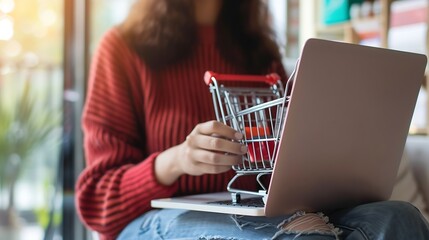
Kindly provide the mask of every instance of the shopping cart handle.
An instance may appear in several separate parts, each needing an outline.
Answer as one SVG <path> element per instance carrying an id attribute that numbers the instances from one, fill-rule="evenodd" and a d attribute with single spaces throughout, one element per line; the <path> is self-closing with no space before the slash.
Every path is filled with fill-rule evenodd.
<path id="1" fill-rule="evenodd" d="M 273 73 L 266 75 L 245 75 L 225 74 L 221 74 L 210 71 L 206 71 L 204 76 L 204 80 L 207 85 L 209 85 L 213 82 L 213 78 L 218 81 L 229 81 L 250 82 L 264 82 L 272 86 L 276 84 L 280 79 L 279 75 L 275 73 Z"/>

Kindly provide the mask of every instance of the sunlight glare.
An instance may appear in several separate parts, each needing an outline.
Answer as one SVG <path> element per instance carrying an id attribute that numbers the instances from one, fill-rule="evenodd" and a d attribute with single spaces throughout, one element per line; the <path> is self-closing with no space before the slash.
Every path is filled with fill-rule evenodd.
<path id="1" fill-rule="evenodd" d="M 15 3 L 14 0 L 0 0 L 0 11 L 6 14 L 7 14 L 13 11 L 15 7 Z"/>
<path id="2" fill-rule="evenodd" d="M 8 41 L 8 40 L 12 39 L 12 38 L 14 34 L 13 21 L 11 17 L 5 16 L 4 17 L 0 17 L 0 40 Z"/>
<path id="3" fill-rule="evenodd" d="M 46 9 L 48 10 L 44 10 L 41 12 L 40 13 L 39 17 L 41 21 L 44 26 L 50 26 L 54 25 L 57 20 L 57 13 L 52 10 Z"/>

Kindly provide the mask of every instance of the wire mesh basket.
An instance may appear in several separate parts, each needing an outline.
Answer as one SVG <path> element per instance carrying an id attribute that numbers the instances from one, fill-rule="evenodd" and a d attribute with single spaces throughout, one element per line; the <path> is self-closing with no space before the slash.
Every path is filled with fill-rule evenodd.
<path id="1" fill-rule="evenodd" d="M 285 93 L 284 88 L 279 76 L 276 74 L 271 74 L 262 76 L 258 75 L 243 75 L 221 74 L 208 71 L 205 74 L 204 79 L 212 94 L 214 107 L 217 120 L 231 127 L 237 131 L 242 133 L 244 137 L 240 142 L 247 146 L 248 150 L 247 154 L 243 155 L 241 163 L 232 167 L 236 174 L 229 182 L 227 189 L 231 194 L 233 203 L 239 202 L 241 193 L 256 195 L 264 197 L 267 193 L 268 187 L 261 178 L 272 173 L 279 143 L 288 101 L 290 97 L 284 97 Z M 261 190 L 253 191 L 234 188 L 233 185 L 241 176 L 254 176 Z M 286 85 L 286 92 L 288 92 L 290 80 Z"/>

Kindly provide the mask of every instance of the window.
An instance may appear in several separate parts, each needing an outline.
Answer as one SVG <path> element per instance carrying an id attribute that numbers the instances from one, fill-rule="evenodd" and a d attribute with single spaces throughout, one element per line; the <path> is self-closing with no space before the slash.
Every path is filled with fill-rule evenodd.
<path id="1" fill-rule="evenodd" d="M 5 239 L 14 239 L 18 236 L 23 239 L 42 239 L 44 235 L 44 229 L 50 224 L 60 224 L 61 216 L 53 212 L 55 202 L 52 197 L 55 193 L 60 155 L 62 127 L 63 57 L 63 2 L 47 0 L 32 1 L 20 0 L 0 0 L 0 236 Z"/>

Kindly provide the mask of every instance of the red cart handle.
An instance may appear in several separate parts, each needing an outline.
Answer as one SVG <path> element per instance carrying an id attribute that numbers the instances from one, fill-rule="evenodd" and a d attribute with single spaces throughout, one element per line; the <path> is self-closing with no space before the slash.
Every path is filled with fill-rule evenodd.
<path id="1" fill-rule="evenodd" d="M 275 73 L 273 73 L 266 75 L 241 75 L 227 74 L 223 74 L 215 73 L 211 71 L 206 71 L 204 76 L 204 80 L 207 85 L 211 85 L 212 81 L 213 76 L 216 80 L 225 81 L 230 81 L 251 82 L 264 82 L 272 86 L 273 85 L 277 83 L 280 79 L 279 75 Z"/>

